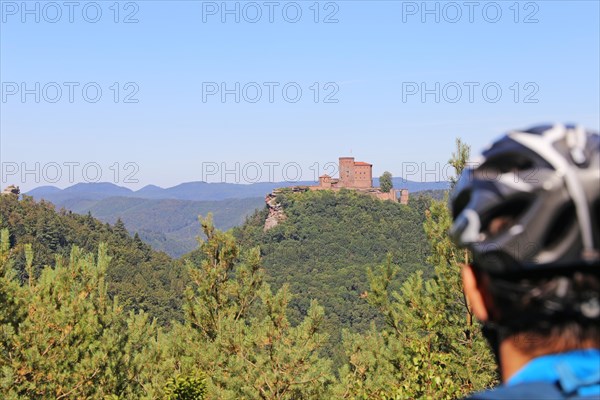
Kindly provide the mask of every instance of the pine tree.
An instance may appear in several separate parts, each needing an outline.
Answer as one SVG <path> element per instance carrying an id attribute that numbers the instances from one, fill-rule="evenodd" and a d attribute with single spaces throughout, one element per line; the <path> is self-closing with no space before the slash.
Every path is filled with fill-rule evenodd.
<path id="1" fill-rule="evenodd" d="M 165 400 L 202 400 L 206 393 L 206 383 L 203 377 L 180 377 L 169 380 L 165 388 Z"/>
<path id="2" fill-rule="evenodd" d="M 110 260 L 105 245 L 100 246 L 97 257 L 83 253 L 79 248 L 74 247 L 68 260 L 58 257 L 55 268 L 45 268 L 37 278 L 33 272 L 34 255 L 30 244 L 25 246 L 26 269 L 29 279 L 21 285 L 16 281 L 12 269 L 10 251 L 7 244 L 8 233 L 5 229 L 2 233 L 2 243 L 0 251 L 0 346 L 0 392 L 3 398 L 11 399 L 22 398 L 37 399 L 54 398 L 101 398 L 114 395 L 126 398 L 143 398 L 146 393 L 141 377 L 145 361 L 153 346 L 152 339 L 156 326 L 149 322 L 144 314 L 126 316 L 116 301 L 108 298 L 105 285 L 105 271 Z"/>
<path id="3" fill-rule="evenodd" d="M 188 375 L 200 370 L 206 372 L 208 393 L 206 398 L 219 399 L 312 399 L 323 398 L 333 378 L 330 373 L 330 364 L 318 355 L 326 339 L 322 332 L 324 313 L 322 307 L 313 302 L 304 320 L 297 326 L 291 326 L 286 315 L 290 294 L 285 286 L 274 295 L 263 280 L 259 248 L 254 248 L 242 254 L 232 235 L 215 230 L 210 217 L 201 220 L 206 240 L 200 244 L 204 256 L 200 266 L 189 265 L 193 285 L 186 293 L 186 325 L 175 327 L 171 335 L 181 339 L 171 344 L 178 373 Z"/>

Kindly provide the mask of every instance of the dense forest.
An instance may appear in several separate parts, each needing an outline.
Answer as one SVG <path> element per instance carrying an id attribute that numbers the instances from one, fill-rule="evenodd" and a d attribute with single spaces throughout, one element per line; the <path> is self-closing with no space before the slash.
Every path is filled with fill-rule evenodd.
<path id="1" fill-rule="evenodd" d="M 101 221 L 113 224 L 119 219 L 124 223 L 128 231 L 139 235 L 142 240 L 156 250 L 163 251 L 173 257 L 179 257 L 194 250 L 197 246 L 196 238 L 199 233 L 198 215 L 207 215 L 210 211 L 213 215 L 215 226 L 222 230 L 226 230 L 243 223 L 246 217 L 257 209 L 264 207 L 264 197 L 239 199 L 229 199 L 217 201 L 190 201 L 171 199 L 144 199 L 125 197 L 113 197 L 97 201 L 92 205 L 87 205 L 81 210 L 72 207 L 68 209 L 80 213 L 90 213 Z"/>
<path id="2" fill-rule="evenodd" d="M 290 302 L 289 316 L 292 323 L 298 323 L 307 312 L 312 300 L 317 300 L 324 308 L 327 315 L 325 326 L 330 339 L 326 349 L 327 354 L 333 357 L 338 365 L 342 354 L 341 343 L 342 328 L 347 328 L 354 332 L 365 332 L 373 321 L 379 327 L 385 321 L 365 299 L 369 292 L 368 269 L 384 263 L 389 256 L 394 264 L 402 265 L 401 271 L 391 284 L 395 290 L 413 272 L 420 270 L 427 276 L 431 275 L 432 267 L 427 262 L 430 250 L 423 226 L 425 219 L 424 211 L 430 202 L 429 198 L 417 198 L 408 206 L 390 202 L 385 202 L 348 190 L 337 192 L 323 191 L 298 193 L 283 191 L 277 197 L 287 219 L 274 228 L 263 233 L 266 210 L 259 211 L 242 226 L 233 230 L 234 235 L 243 248 L 259 247 L 266 274 L 265 280 L 277 290 L 287 283 L 293 296 Z"/>
<path id="3" fill-rule="evenodd" d="M 55 210 L 50 204 L 9 195 L 1 197 L 0 276 L 0 394 L 7 399 L 85 398 L 102 399 L 331 399 L 453 399 L 494 384 L 497 378 L 492 358 L 463 296 L 458 271 L 461 263 L 468 261 L 468 253 L 456 249 L 445 235 L 451 221 L 445 202 L 423 197 L 406 206 L 343 192 L 282 193 L 278 199 L 288 217 L 273 229 L 263 232 L 265 211 L 254 213 L 243 226 L 227 232 L 216 230 L 211 217 L 201 218 L 202 236 L 198 250 L 180 260 L 172 260 L 163 253 L 154 252 L 137 237 L 130 237 L 120 221 L 111 227 L 92 218 Z M 459 142 L 454 164 L 460 170 L 468 151 Z"/>
<path id="4" fill-rule="evenodd" d="M 131 236 L 120 219 L 113 225 L 100 222 L 89 214 L 81 215 L 62 209 L 57 211 L 52 204 L 44 201 L 37 202 L 25 195 L 20 201 L 15 195 L 0 196 L 0 228 L 9 228 L 11 251 L 18 280 L 23 283 L 30 277 L 25 268 L 24 245 L 31 244 L 35 255 L 32 266 L 34 274 L 38 275 L 44 266 L 55 266 L 57 256 L 68 257 L 73 246 L 77 246 L 84 252 L 97 253 L 100 243 L 106 243 L 108 254 L 112 259 L 106 273 L 107 289 L 111 297 L 117 296 L 126 309 L 143 310 L 159 320 L 159 324 L 168 324 L 172 320 L 182 320 L 183 314 L 181 310 L 183 298 L 182 294 L 188 282 L 187 274 L 181 262 L 172 259 L 164 253 L 155 251 L 141 240 L 138 235 Z"/>

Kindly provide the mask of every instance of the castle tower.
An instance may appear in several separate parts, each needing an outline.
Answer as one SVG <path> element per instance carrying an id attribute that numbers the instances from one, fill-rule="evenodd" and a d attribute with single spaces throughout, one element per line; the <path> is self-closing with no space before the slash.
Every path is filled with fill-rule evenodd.
<path id="1" fill-rule="evenodd" d="M 332 186 L 331 177 L 328 175 L 326 174 L 319 177 L 319 185 L 321 188 L 325 188 L 330 189 Z"/>
<path id="2" fill-rule="evenodd" d="M 343 187 L 347 188 L 354 187 L 355 175 L 355 164 L 354 157 L 339 157 L 339 187 Z"/>

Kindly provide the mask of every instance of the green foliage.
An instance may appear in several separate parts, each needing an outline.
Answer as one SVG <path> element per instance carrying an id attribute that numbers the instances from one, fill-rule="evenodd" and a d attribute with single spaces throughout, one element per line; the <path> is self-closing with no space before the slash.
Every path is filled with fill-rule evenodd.
<path id="1" fill-rule="evenodd" d="M 142 240 L 157 250 L 163 251 L 173 257 L 179 257 L 196 249 L 197 245 L 195 238 L 198 233 L 198 215 L 206 215 L 209 211 L 213 213 L 215 226 L 222 230 L 227 230 L 234 226 L 243 224 L 245 218 L 257 209 L 264 207 L 264 197 L 258 197 L 238 199 L 229 199 L 217 201 L 191 201 L 171 199 L 146 199 L 130 197 L 112 197 L 93 202 L 83 201 L 78 206 L 77 201 L 68 202 L 65 206 L 77 213 L 84 214 L 90 211 L 97 218 L 104 222 L 113 223 L 120 217 L 130 232 L 139 234 Z"/>
<path id="2" fill-rule="evenodd" d="M 448 163 L 454 167 L 456 173 L 456 177 L 450 177 L 450 183 L 452 188 L 457 184 L 458 178 L 462 173 L 465 167 L 470 156 L 470 147 L 462 142 L 461 138 L 457 138 L 455 144 L 456 142 L 456 151 L 452 153 L 452 156 Z"/>
<path id="3" fill-rule="evenodd" d="M 278 198 L 288 219 L 267 232 L 262 231 L 267 209 L 251 215 L 242 227 L 226 233 L 215 229 L 211 215 L 201 221 L 203 236 L 198 250 L 185 258 L 185 266 L 149 249 L 137 234 L 131 238 L 120 220 L 112 228 L 86 216 L 54 211 L 50 205 L 6 196 L 0 197 L 0 372 L 0 397 L 4 399 L 88 398 L 107 399 L 454 399 L 497 383 L 493 360 L 462 291 L 459 269 L 471 259 L 468 252 L 455 248 L 446 235 L 452 220 L 445 202 L 423 197 L 412 198 L 408 206 L 378 200 L 349 191 L 293 193 L 289 191 Z M 468 149 L 460 141 L 453 164 L 459 172 L 465 166 Z M 181 318 L 162 329 L 152 316 L 164 320 L 180 312 Z"/>
<path id="4" fill-rule="evenodd" d="M 433 201 L 427 213 L 427 219 L 424 226 L 432 251 L 428 261 L 435 266 L 435 276 L 426 280 L 419 271 L 409 277 L 398 290 L 393 289 L 391 283 L 401 269 L 394 265 L 391 258 L 380 268 L 369 273 L 370 287 L 368 302 L 378 309 L 385 318 L 385 327 L 381 332 L 373 327 L 365 336 L 345 334 L 344 343 L 349 362 L 341 371 L 340 383 L 336 391 L 338 398 L 400 398 L 454 399 L 463 397 L 471 392 L 489 387 L 498 381 L 492 356 L 481 334 L 479 325 L 474 322 L 471 310 L 463 294 L 460 276 L 460 266 L 468 261 L 468 253 L 455 247 L 448 238 L 447 232 L 451 224 L 451 217 L 445 201 Z M 460 160 L 451 160 L 458 170 L 464 166 L 469 150 L 459 149 Z"/>
<path id="5" fill-rule="evenodd" d="M 126 315 L 117 301 L 108 295 L 106 280 L 108 267 L 112 263 L 106 244 L 100 244 L 97 259 L 74 246 L 68 259 L 58 254 L 53 267 L 46 267 L 38 274 L 30 273 L 25 281 L 18 279 L 16 262 L 19 253 L 26 253 L 26 270 L 36 263 L 35 255 L 26 244 L 20 252 L 10 247 L 8 230 L 1 232 L 0 264 L 0 394 L 6 399 L 29 398 L 163 398 L 167 396 L 197 396 L 201 392 L 211 399 L 265 398 L 270 399 L 325 398 L 333 381 L 330 362 L 320 357 L 320 351 L 327 337 L 323 332 L 324 310 L 314 301 L 300 325 L 292 326 L 286 316 L 290 297 L 287 286 L 274 294 L 264 282 L 258 248 L 241 253 L 231 234 L 217 231 L 208 218 L 202 221 L 206 239 L 201 246 L 204 259 L 200 266 L 189 265 L 192 284 L 186 293 L 186 324 L 174 324 L 167 333 L 148 321 L 146 313 Z M 206 373 L 205 387 L 195 378 Z M 182 379 L 170 380 L 174 375 Z"/>
<path id="6" fill-rule="evenodd" d="M 257 248 L 250 251 L 247 255 L 245 263 L 237 263 L 240 251 L 232 235 L 215 229 L 212 223 L 212 217 L 209 213 L 208 219 L 201 219 L 203 231 L 207 238 L 200 247 L 205 256 L 198 269 L 188 263 L 189 273 L 196 290 L 190 286 L 186 292 L 186 302 L 184 306 L 186 311 L 186 321 L 190 322 L 209 340 L 214 340 L 225 322 L 221 318 L 228 317 L 233 317 L 232 324 L 246 317 L 251 307 L 258 298 L 258 291 L 263 281 L 263 272 L 260 266 L 260 256 Z"/>
<path id="7" fill-rule="evenodd" d="M 290 322 L 297 325 L 309 309 L 311 299 L 316 299 L 324 308 L 328 318 L 324 323 L 330 338 L 325 350 L 338 366 L 345 362 L 341 345 L 341 328 L 347 328 L 354 332 L 366 332 L 373 320 L 379 327 L 384 322 L 379 313 L 362 298 L 369 289 L 366 269 L 385 261 L 386 254 L 390 253 L 394 262 L 404 266 L 392 285 L 396 287 L 414 271 L 423 270 L 426 276 L 431 275 L 432 269 L 426 262 L 430 249 L 423 228 L 424 212 L 430 202 L 429 198 L 415 198 L 410 206 L 388 201 L 381 201 L 353 191 L 343 190 L 339 192 L 325 191 L 280 194 L 278 198 L 287 217 L 286 221 L 266 232 L 262 232 L 266 215 L 263 211 L 250 218 L 244 226 L 232 230 L 241 246 L 247 248 L 260 246 L 263 263 L 267 272 L 265 280 L 276 288 L 280 288 L 287 284 L 294 295 L 290 301 Z"/>
<path id="8" fill-rule="evenodd" d="M 0 266 L 2 273 L 0 277 L 0 393 L 7 399 L 27 398 L 31 399 L 54 398 L 99 398 L 115 395 L 126 398 L 142 397 L 145 393 L 141 379 L 144 357 L 141 353 L 152 346 L 152 332 L 157 330 L 154 324 L 149 323 L 146 314 L 126 316 L 117 302 L 109 298 L 106 291 L 105 274 L 110 260 L 105 245 L 100 244 L 97 258 L 84 254 L 79 248 L 74 247 L 68 260 L 58 256 L 55 268 L 44 268 L 37 279 L 31 273 L 25 285 L 19 285 L 14 275 L 14 259 L 8 257 L 5 239 L 8 234 L 4 229 Z M 27 268 L 31 268 L 33 257 L 30 246 L 26 246 Z"/>
<path id="9" fill-rule="evenodd" d="M 181 306 L 183 299 L 183 291 L 188 281 L 182 264 L 169 258 L 166 254 L 154 251 L 139 239 L 130 237 L 122 221 L 118 220 L 114 226 L 104 224 L 88 215 L 79 215 L 63 210 L 56 212 L 52 204 L 42 201 L 38 203 L 26 195 L 21 201 L 15 196 L 0 196 L 0 228 L 10 228 L 9 240 L 15 254 L 13 261 L 19 281 L 24 282 L 39 275 L 45 266 L 56 266 L 56 256 L 69 258 L 72 245 L 81 248 L 84 252 L 97 253 L 100 242 L 106 243 L 111 261 L 106 270 L 106 279 L 108 294 L 112 297 L 118 296 L 125 310 L 143 310 L 153 318 L 157 318 L 161 325 L 167 325 L 172 319 L 182 320 Z M 30 265 L 27 256 L 35 253 L 35 258 Z M 29 246 L 27 253 L 22 250 Z"/>
<path id="10" fill-rule="evenodd" d="M 446 196 L 449 192 L 449 190 L 443 189 L 439 189 L 435 190 L 427 190 L 421 191 L 412 195 L 409 202 L 412 202 L 418 200 L 434 199 L 435 200 L 444 200 Z M 424 203 L 422 204 L 428 204 L 428 202 Z M 425 210 L 419 210 L 424 211 Z"/>
<path id="11" fill-rule="evenodd" d="M 379 179 L 380 189 L 383 192 L 389 192 L 393 187 L 392 175 L 389 171 L 385 171 L 381 176 Z"/>
<path id="12" fill-rule="evenodd" d="M 169 380 L 164 390 L 165 400 L 202 400 L 206 394 L 206 385 L 204 377 L 180 377 L 182 376 Z"/>
<path id="13" fill-rule="evenodd" d="M 185 374 L 198 367 L 208 375 L 208 398 L 223 399 L 253 398 L 270 399 L 322 399 L 333 381 L 330 363 L 318 355 L 327 337 L 322 332 L 324 317 L 323 308 L 313 301 L 301 323 L 295 327 L 290 324 L 286 314 L 290 296 L 286 285 L 273 295 L 268 285 L 263 283 L 263 270 L 260 264 L 259 248 L 254 248 L 242 254 L 232 235 L 215 230 L 210 217 L 201 221 L 206 239 L 200 247 L 204 257 L 199 267 L 189 263 L 192 285 L 186 292 L 186 325 L 176 327 L 173 336 L 184 338 L 185 344 L 177 347 L 178 358 L 185 361 L 180 368 Z"/>

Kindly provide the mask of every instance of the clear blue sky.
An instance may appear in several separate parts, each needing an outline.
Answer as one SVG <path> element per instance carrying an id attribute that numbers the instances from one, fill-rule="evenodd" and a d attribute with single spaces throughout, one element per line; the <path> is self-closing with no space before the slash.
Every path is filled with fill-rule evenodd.
<path id="1" fill-rule="evenodd" d="M 235 15 L 221 14 L 222 2 L 180 1 L 152 1 L 120 2 L 117 17 L 113 1 L 97 1 L 102 14 L 97 23 L 86 22 L 95 18 L 96 5 L 78 1 L 70 23 L 68 6 L 44 7 L 47 2 L 26 1 L 29 10 L 39 6 L 39 16 L 22 11 L 22 2 L 2 1 L 0 78 L 2 82 L 0 154 L 4 169 L 3 184 L 16 183 L 26 190 L 45 184 L 69 186 L 67 162 L 79 162 L 72 170 L 75 182 L 85 180 L 80 169 L 87 163 L 97 163 L 103 171 L 102 179 L 136 189 L 150 183 L 164 187 L 205 178 L 219 182 L 222 175 L 203 176 L 203 163 L 223 163 L 233 170 L 235 162 L 260 164 L 264 181 L 268 179 L 268 161 L 282 164 L 272 167 L 278 181 L 285 163 L 298 162 L 306 180 L 316 175 L 309 166 L 334 161 L 343 154 L 373 163 L 376 176 L 388 169 L 397 177 L 417 163 L 433 171 L 448 160 L 458 135 L 478 150 L 505 130 L 548 121 L 578 122 L 593 129 L 600 129 L 599 1 L 478 2 L 471 10 L 465 2 L 426 2 L 428 9 L 439 7 L 439 23 L 435 14 L 423 14 L 423 2 L 381 1 L 318 2 L 319 22 L 315 23 L 315 1 L 273 2 L 273 22 L 269 22 L 269 6 L 259 0 L 262 15 L 255 24 L 256 8 L 248 2 L 226 2 L 229 9 L 240 8 L 240 23 L 235 23 Z M 209 96 L 205 82 L 225 83 L 230 88 L 256 81 L 263 91 L 257 103 L 248 102 L 257 95 L 252 84 L 237 104 L 232 93 L 222 103 L 220 94 Z M 82 85 L 94 81 L 103 91 L 98 103 L 87 102 L 82 96 Z M 293 81 L 303 90 L 298 103 L 289 102 L 282 96 L 282 86 Z M 124 183 L 124 164 L 136 163 L 138 183 Z M 432 92 L 421 100 L 421 82 L 433 89 L 439 81 L 439 104 Z M 43 171 L 5 176 L 16 167 L 34 169 L 37 161 Z M 136 90 L 137 103 L 123 103 L 123 96 Z M 72 104 L 64 82 L 76 82 Z M 336 90 L 337 103 L 324 103 L 324 96 Z M 272 103 L 265 82 L 277 82 Z M 319 102 L 314 103 L 314 82 L 319 82 Z M 56 164 L 61 166 L 62 179 L 54 182 Z M 34 92 L 21 98 L 21 83 Z M 61 87 L 62 96 L 55 104 L 56 89 L 53 81 Z M 119 103 L 114 103 L 115 82 L 119 82 Z M 133 13 L 137 23 L 122 23 L 126 16 Z M 114 163 L 118 161 L 121 174 L 115 180 Z M 493 102 L 497 86 L 503 91 L 497 102 Z M 303 12 L 298 22 L 292 23 L 298 8 Z M 414 173 L 411 179 L 435 178 Z M 456 86 L 462 89 L 462 97 L 457 100 Z M 338 23 L 323 23 L 328 15 Z M 468 85 L 474 85 L 471 102 Z M 487 99 L 481 90 L 487 84 Z M 95 96 L 92 86 L 88 100 Z M 236 181 L 232 173 L 226 181 Z M 288 100 L 296 94 L 291 88 Z"/>

